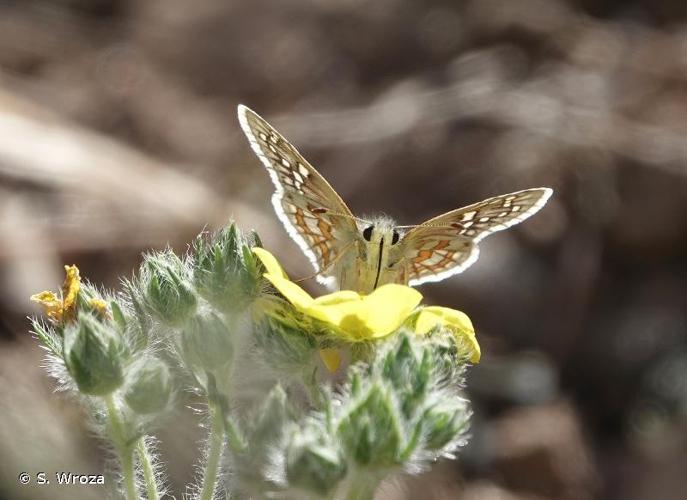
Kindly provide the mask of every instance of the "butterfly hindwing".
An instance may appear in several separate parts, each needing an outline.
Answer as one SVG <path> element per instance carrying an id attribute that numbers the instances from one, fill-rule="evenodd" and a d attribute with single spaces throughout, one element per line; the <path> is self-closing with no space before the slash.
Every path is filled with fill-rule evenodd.
<path id="1" fill-rule="evenodd" d="M 538 211 L 546 202 L 552 193 L 550 188 L 535 188 L 493 197 L 478 203 L 443 214 L 411 229 L 403 238 L 403 254 L 406 264 L 408 284 L 412 286 L 431 281 L 439 281 L 451 275 L 460 273 L 476 261 L 479 254 L 478 242 L 491 233 L 505 229 L 526 219 Z"/>
<path id="2" fill-rule="evenodd" d="M 239 106 L 238 112 L 240 123 L 254 150 L 267 169 L 276 188 L 272 201 L 278 215 L 290 235 L 301 248 L 311 261 L 317 272 L 325 272 L 338 257 L 349 248 L 346 244 L 357 234 L 357 227 L 351 212 L 343 201 L 329 184 L 285 138 L 256 113 L 244 106 Z M 327 284 L 330 280 L 319 275 L 318 280 Z"/>

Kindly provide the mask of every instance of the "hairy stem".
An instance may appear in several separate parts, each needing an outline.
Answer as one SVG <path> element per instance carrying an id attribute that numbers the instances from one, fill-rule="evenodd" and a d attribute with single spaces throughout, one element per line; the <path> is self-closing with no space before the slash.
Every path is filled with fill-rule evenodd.
<path id="1" fill-rule="evenodd" d="M 204 472 L 203 484 L 199 500 L 212 500 L 216 487 L 224 439 L 224 426 L 221 409 L 211 403 L 210 408 L 211 426 L 209 440 L 210 446 Z"/>
<path id="2" fill-rule="evenodd" d="M 136 488 L 135 479 L 133 448 L 127 441 L 122 422 L 114 401 L 112 393 L 105 398 L 108 416 L 110 437 L 119 455 L 122 471 L 122 479 L 127 500 L 138 500 L 138 496 Z"/>
<path id="3" fill-rule="evenodd" d="M 364 473 L 357 474 L 353 473 L 345 484 L 345 492 L 342 498 L 346 500 L 373 500 L 375 493 L 380 481 L 378 478 Z"/>
<path id="4" fill-rule="evenodd" d="M 144 437 L 141 437 L 137 442 L 137 451 L 142 466 L 147 496 L 147 500 L 159 500 L 159 494 L 154 472 L 153 470 L 151 457 Z"/>
<path id="5" fill-rule="evenodd" d="M 224 421 L 225 431 L 227 435 L 227 440 L 230 447 L 233 452 L 238 453 L 243 452 L 247 446 L 243 436 L 238 428 L 230 418 L 226 416 Z"/>

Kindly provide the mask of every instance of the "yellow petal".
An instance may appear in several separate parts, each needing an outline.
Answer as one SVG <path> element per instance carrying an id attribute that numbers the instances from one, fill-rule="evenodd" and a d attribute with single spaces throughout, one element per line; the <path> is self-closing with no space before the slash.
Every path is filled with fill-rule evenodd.
<path id="1" fill-rule="evenodd" d="M 320 305 L 324 305 L 328 306 L 341 304 L 350 302 L 361 301 L 361 296 L 356 292 L 347 290 L 335 292 L 319 297 L 314 300 L 314 304 Z"/>
<path id="2" fill-rule="evenodd" d="M 364 297 L 365 309 L 365 320 L 370 329 L 374 332 L 373 336 L 377 338 L 385 336 L 395 331 L 407 318 L 412 311 L 418 306 L 422 299 L 422 294 L 416 290 L 407 286 L 395 284 L 387 284 L 376 289 L 369 295 Z"/>
<path id="3" fill-rule="evenodd" d="M 352 291 L 339 291 L 319 297 L 309 306 L 305 312 L 309 315 L 337 326 L 339 326 L 344 317 L 351 315 L 358 315 L 362 302 L 361 296 L 357 293 Z"/>
<path id="4" fill-rule="evenodd" d="M 342 291 L 317 298 L 305 312 L 309 315 L 336 326 L 339 333 L 344 335 L 348 340 L 357 341 L 383 337 L 395 331 L 405 320 L 422 299 L 422 295 L 412 288 L 400 285 L 383 285 L 367 297 L 351 291 Z"/>
<path id="5" fill-rule="evenodd" d="M 268 274 L 286 279 L 288 279 L 288 277 L 280 265 L 277 260 L 271 253 L 264 249 L 259 247 L 253 247 L 252 251 L 259 259 L 265 268 Z"/>
<path id="6" fill-rule="evenodd" d="M 31 301 L 39 303 L 42 305 L 47 304 L 57 303 L 61 303 L 57 296 L 54 292 L 50 291 L 44 291 L 37 294 L 32 295 L 30 298 Z"/>
<path id="7" fill-rule="evenodd" d="M 354 291 L 339 291 L 316 299 L 312 306 L 306 310 L 306 314 L 335 326 L 336 333 L 350 341 L 358 341 L 372 338 L 374 334 L 366 320 L 368 316 L 363 296 Z"/>
<path id="8" fill-rule="evenodd" d="M 265 273 L 264 277 L 270 281 L 280 293 L 298 309 L 302 311 L 306 309 L 312 304 L 314 299 L 304 290 L 294 283 L 283 277 L 273 274 Z"/>
<path id="9" fill-rule="evenodd" d="M 427 306 L 422 309 L 416 324 L 416 332 L 425 334 L 438 323 L 452 326 L 466 332 L 470 332 L 474 336 L 474 328 L 468 316 L 464 312 L 449 308 L 437 306 Z"/>
<path id="10" fill-rule="evenodd" d="M 103 318 L 109 318 L 109 313 L 107 307 L 107 303 L 101 299 L 94 298 L 89 300 L 89 305 L 93 308 L 97 315 Z"/>
<path id="11" fill-rule="evenodd" d="M 65 280 L 62 287 L 63 303 L 63 313 L 66 320 L 74 319 L 76 315 L 76 301 L 80 288 L 80 277 L 78 268 L 74 265 L 70 266 L 64 266 L 66 274 Z"/>
<path id="12" fill-rule="evenodd" d="M 417 319 L 415 327 L 416 332 L 420 334 L 425 334 L 437 326 L 442 326 L 452 331 L 458 339 L 467 343 L 471 352 L 470 362 L 478 363 L 481 357 L 481 350 L 476 338 L 474 328 L 468 316 L 460 311 L 448 308 L 436 306 L 429 306 L 422 309 Z"/>
<path id="13" fill-rule="evenodd" d="M 44 291 L 40 293 L 32 295 L 30 298 L 31 301 L 39 303 L 48 317 L 57 321 L 62 319 L 63 308 L 62 303 L 54 292 L 48 291 Z"/>
<path id="14" fill-rule="evenodd" d="M 341 357 L 339 353 L 338 349 L 332 348 L 326 348 L 324 349 L 320 349 L 319 353 L 322 360 L 326 368 L 332 373 L 336 372 L 339 367 L 341 363 Z"/>

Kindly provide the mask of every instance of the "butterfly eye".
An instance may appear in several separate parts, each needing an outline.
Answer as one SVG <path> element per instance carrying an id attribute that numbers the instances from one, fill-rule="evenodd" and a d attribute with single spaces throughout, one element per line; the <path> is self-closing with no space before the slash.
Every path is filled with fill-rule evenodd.
<path id="1" fill-rule="evenodd" d="M 372 236 L 373 227 L 372 225 L 365 228 L 362 233 L 364 239 L 369 242 L 370 241 Z"/>
<path id="2" fill-rule="evenodd" d="M 399 233 L 395 230 L 393 232 L 391 245 L 395 245 L 399 241 L 400 237 Z"/>

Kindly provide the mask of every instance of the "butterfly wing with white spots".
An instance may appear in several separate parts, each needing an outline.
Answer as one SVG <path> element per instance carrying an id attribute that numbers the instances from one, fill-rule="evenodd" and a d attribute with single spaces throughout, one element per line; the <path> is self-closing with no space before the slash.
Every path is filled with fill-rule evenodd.
<path id="1" fill-rule="evenodd" d="M 553 192 L 548 188 L 534 188 L 494 197 L 441 215 L 413 228 L 403 236 L 401 250 L 406 268 L 405 275 L 409 285 L 414 286 L 427 282 L 439 281 L 449 276 L 460 273 L 476 261 L 479 254 L 478 242 L 490 234 L 505 229 L 530 217 L 542 208 Z"/>
<path id="2" fill-rule="evenodd" d="M 285 138 L 256 113 L 241 104 L 238 109 L 239 121 L 253 149 L 267 169 L 276 188 L 272 201 L 277 214 L 289 233 L 310 260 L 318 274 L 318 281 L 327 284 L 332 284 L 333 276 L 325 276 L 335 262 L 351 247 L 349 243 L 357 239 L 358 229 L 354 217 L 344 202 L 329 184 Z"/>

